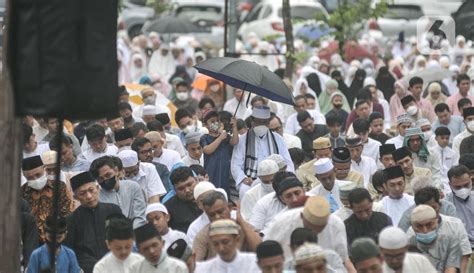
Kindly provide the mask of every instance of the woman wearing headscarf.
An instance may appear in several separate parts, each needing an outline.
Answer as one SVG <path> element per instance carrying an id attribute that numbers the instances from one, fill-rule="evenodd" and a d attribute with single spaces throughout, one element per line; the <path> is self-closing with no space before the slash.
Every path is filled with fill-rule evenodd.
<path id="1" fill-rule="evenodd" d="M 324 115 L 328 113 L 333 107 L 331 100 L 331 95 L 336 92 L 337 92 L 341 93 L 343 100 L 343 104 L 342 109 L 346 111 L 346 112 L 350 112 L 350 107 L 346 97 L 338 89 L 338 84 L 336 80 L 330 79 L 330 80 L 326 82 L 326 87 L 319 97 L 321 112 Z"/>
<path id="2" fill-rule="evenodd" d="M 349 89 L 344 80 L 344 78 L 340 70 L 334 70 L 331 74 L 331 78 L 337 81 L 338 85 L 338 89 L 345 95 L 348 91 Z"/>
<path id="3" fill-rule="evenodd" d="M 394 90 L 395 92 L 390 99 L 390 108 L 391 120 L 395 122 L 396 121 L 398 116 L 406 112 L 405 111 L 401 102 L 401 99 L 406 96 L 412 94 L 407 89 L 401 80 L 395 82 L 394 86 Z"/>
<path id="4" fill-rule="evenodd" d="M 173 56 L 170 52 L 170 48 L 168 44 L 163 43 L 158 50 L 155 50 L 152 55 L 148 66 L 148 70 L 150 74 L 159 74 L 164 79 L 169 79 L 174 72 L 175 72 L 176 66 Z"/>
<path id="5" fill-rule="evenodd" d="M 361 88 L 363 88 L 363 83 L 366 77 L 366 73 L 365 70 L 361 69 L 357 69 L 355 73 L 354 79 L 351 84 L 349 88 L 349 92 L 346 95 L 349 105 L 353 105 L 354 103 L 355 98 Z"/>
<path id="6" fill-rule="evenodd" d="M 171 83 L 172 83 L 173 79 L 177 78 L 178 77 L 182 78 L 187 84 L 191 85 L 191 84 L 193 81 L 191 77 L 189 75 L 186 70 L 186 67 L 182 65 L 178 65 L 177 67 L 176 65 L 176 69 L 173 75 L 170 77 L 168 82 Z"/>
<path id="7" fill-rule="evenodd" d="M 383 92 L 384 97 L 388 102 L 394 93 L 394 84 L 396 80 L 394 76 L 391 74 L 386 66 L 379 68 L 378 74 L 376 78 L 376 88 Z"/>
<path id="8" fill-rule="evenodd" d="M 311 94 L 312 95 L 315 97 L 315 109 L 319 111 L 320 111 L 320 105 L 315 91 L 310 88 L 306 79 L 302 78 L 301 78 L 299 79 L 298 79 L 295 85 L 295 88 L 293 92 L 294 97 L 298 96 L 299 95 Z"/>
<path id="9" fill-rule="evenodd" d="M 186 59 L 185 68 L 187 73 L 193 81 L 195 79 L 198 72 L 197 71 L 194 67 L 195 63 L 194 64 L 194 59 L 193 57 L 188 55 L 187 57 L 186 55 Z"/>
<path id="10" fill-rule="evenodd" d="M 330 78 L 330 77 L 313 68 L 309 66 L 304 66 L 301 71 L 300 79 L 301 78 L 307 79 L 308 85 L 316 94 L 318 96 L 325 87 L 326 82 L 331 79 Z"/>
<path id="11" fill-rule="evenodd" d="M 135 52 L 132 54 L 131 61 L 129 67 L 130 74 L 131 78 L 132 83 L 138 83 L 140 79 L 141 78 L 147 74 L 146 60 L 144 56 L 139 52 Z"/>
<path id="12" fill-rule="evenodd" d="M 447 97 L 443 94 L 441 89 L 442 89 L 440 84 L 436 82 L 432 82 L 428 87 L 428 96 L 425 98 L 430 101 L 434 108 L 436 105 L 441 103 L 445 103 L 447 99 Z"/>
<path id="13" fill-rule="evenodd" d="M 422 55 L 418 55 L 415 59 L 414 64 L 414 66 L 411 72 L 412 73 L 418 72 L 426 68 L 427 62 L 426 58 Z"/>

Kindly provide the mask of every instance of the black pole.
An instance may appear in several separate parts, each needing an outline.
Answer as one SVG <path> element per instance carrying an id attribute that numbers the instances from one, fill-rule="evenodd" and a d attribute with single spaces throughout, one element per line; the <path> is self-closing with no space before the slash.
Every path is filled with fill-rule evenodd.
<path id="1" fill-rule="evenodd" d="M 245 94 L 245 90 L 247 85 L 245 82 L 245 84 L 242 95 L 239 100 L 238 103 L 237 107 L 234 113 L 234 117 L 235 117 L 239 107 Z M 249 92 L 248 98 L 250 98 L 251 93 Z M 247 103 L 248 105 L 248 101 L 247 99 Z"/>
<path id="2" fill-rule="evenodd" d="M 225 22 L 224 29 L 224 56 L 227 57 L 228 55 L 228 18 L 228 1 L 230 0 L 225 0 L 224 21 Z"/>
<path id="3" fill-rule="evenodd" d="M 57 221 L 59 213 L 59 202 L 60 198 L 59 197 L 60 183 L 63 183 L 60 181 L 61 165 L 60 161 L 61 157 L 61 152 L 63 137 L 63 119 L 61 116 L 58 120 L 57 142 L 55 143 L 57 150 L 56 162 L 55 167 L 55 178 L 53 190 L 53 204 L 51 214 L 53 219 L 52 236 L 52 242 L 50 256 L 50 264 L 51 272 L 56 272 L 56 250 L 58 247 L 56 240 L 57 234 L 58 234 L 57 229 Z"/>

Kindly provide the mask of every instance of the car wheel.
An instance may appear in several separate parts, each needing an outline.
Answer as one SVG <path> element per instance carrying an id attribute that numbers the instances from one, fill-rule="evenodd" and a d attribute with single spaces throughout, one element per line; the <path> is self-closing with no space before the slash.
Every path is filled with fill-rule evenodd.
<path id="1" fill-rule="evenodd" d="M 128 34 L 130 38 L 130 40 L 139 35 L 142 34 L 142 29 L 143 25 L 142 24 L 138 24 L 133 26 L 128 29 Z"/>

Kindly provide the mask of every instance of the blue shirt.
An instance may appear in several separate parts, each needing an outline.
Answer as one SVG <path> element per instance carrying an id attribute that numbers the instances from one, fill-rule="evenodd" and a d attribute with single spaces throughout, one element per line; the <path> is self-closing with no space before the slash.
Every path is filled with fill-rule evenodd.
<path id="1" fill-rule="evenodd" d="M 61 245 L 59 253 L 56 259 L 56 272 L 65 273 L 77 273 L 81 272 L 76 256 L 73 250 L 65 246 Z M 47 246 L 48 245 L 44 244 L 35 250 L 32 254 L 29 261 L 26 273 L 39 273 L 50 266 L 50 254 Z"/>
<path id="2" fill-rule="evenodd" d="M 465 125 L 461 116 L 458 116 L 452 115 L 448 124 L 446 125 L 440 123 L 438 119 L 435 120 L 432 125 L 432 131 L 434 132 L 437 128 L 442 126 L 447 127 L 450 131 L 451 133 L 449 141 L 449 144 L 452 145 L 454 137 L 460 133 L 465 129 Z"/>

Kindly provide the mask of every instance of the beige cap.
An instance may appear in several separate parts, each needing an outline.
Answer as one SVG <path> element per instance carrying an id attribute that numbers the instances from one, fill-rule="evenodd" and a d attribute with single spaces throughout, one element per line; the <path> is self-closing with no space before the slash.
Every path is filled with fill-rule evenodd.
<path id="1" fill-rule="evenodd" d="M 41 155 L 41 159 L 44 165 L 48 165 L 55 164 L 57 161 L 57 152 L 55 151 L 50 150 L 45 152 Z"/>
<path id="2" fill-rule="evenodd" d="M 301 265 L 310 262 L 314 262 L 319 260 L 324 261 L 325 261 L 325 253 L 322 247 L 314 243 L 310 243 L 306 242 L 295 251 L 294 259 L 295 261 L 295 266 Z"/>
<path id="3" fill-rule="evenodd" d="M 152 95 L 156 93 L 155 92 L 153 88 L 151 87 L 145 87 L 145 88 L 140 91 L 142 92 L 140 92 L 142 96 L 148 95 Z"/>
<path id="4" fill-rule="evenodd" d="M 222 219 L 224 220 L 219 220 L 215 221 L 210 224 L 209 232 L 209 236 L 220 235 L 238 235 L 239 233 L 239 227 L 236 223 L 235 221 L 228 219 Z"/>
<path id="5" fill-rule="evenodd" d="M 331 148 L 331 144 L 329 138 L 323 137 L 319 137 L 313 141 L 313 149 L 315 150 L 319 150 L 324 149 Z"/>
<path id="6" fill-rule="evenodd" d="M 414 223 L 420 222 L 428 220 L 434 219 L 438 216 L 437 215 L 434 209 L 427 205 L 425 205 L 421 204 L 423 205 L 419 205 L 414 209 L 413 210 L 411 216 L 411 222 Z"/>
<path id="7" fill-rule="evenodd" d="M 155 131 L 152 131 L 147 133 L 143 136 L 151 142 L 157 142 L 162 140 L 161 134 L 160 133 Z"/>
<path id="8" fill-rule="evenodd" d="M 330 206 L 327 200 L 320 196 L 312 196 L 307 199 L 302 213 L 305 220 L 316 226 L 323 226 L 327 224 L 330 213 Z"/>

